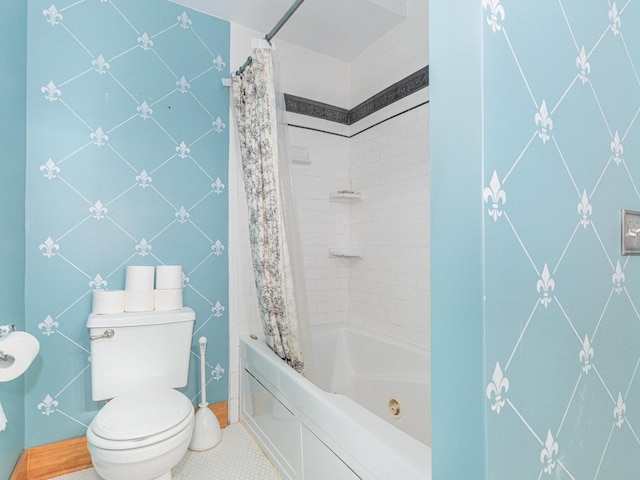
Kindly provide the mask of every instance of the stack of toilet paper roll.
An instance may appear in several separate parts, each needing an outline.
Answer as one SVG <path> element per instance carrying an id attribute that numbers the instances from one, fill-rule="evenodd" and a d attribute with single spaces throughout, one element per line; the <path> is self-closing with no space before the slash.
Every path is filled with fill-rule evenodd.
<path id="1" fill-rule="evenodd" d="M 125 274 L 125 290 L 105 291 L 98 290 L 93 292 L 93 304 L 92 313 L 97 314 L 114 314 L 126 312 L 166 311 L 183 309 L 182 286 L 182 266 L 127 266 Z"/>
<path id="2" fill-rule="evenodd" d="M 156 267 L 155 310 L 162 311 L 177 310 L 183 308 L 182 285 L 182 266 L 170 266 L 166 265 Z"/>
<path id="3" fill-rule="evenodd" d="M 97 290 L 93 292 L 93 301 L 92 312 L 96 314 L 115 314 L 124 312 L 125 304 L 125 294 L 124 290 L 110 291 Z"/>
<path id="4" fill-rule="evenodd" d="M 125 301 L 124 312 L 142 312 L 154 310 L 155 301 L 154 292 L 154 278 L 155 268 L 152 266 L 127 266 L 125 276 Z"/>

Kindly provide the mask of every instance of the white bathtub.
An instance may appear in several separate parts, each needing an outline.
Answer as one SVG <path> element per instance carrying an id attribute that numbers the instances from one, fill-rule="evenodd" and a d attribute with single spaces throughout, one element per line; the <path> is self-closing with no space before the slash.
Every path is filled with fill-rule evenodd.
<path id="1" fill-rule="evenodd" d="M 374 479 L 379 480 L 431 480 L 430 415 L 430 359 L 427 352 L 350 325 L 335 324 L 312 328 L 316 377 L 316 384 L 311 383 L 288 366 L 268 348 L 262 339 L 240 338 L 241 365 L 240 420 L 252 434 L 285 479 L 326 480 Z M 397 399 L 401 413 L 399 418 L 393 418 L 388 410 L 390 399 Z"/>

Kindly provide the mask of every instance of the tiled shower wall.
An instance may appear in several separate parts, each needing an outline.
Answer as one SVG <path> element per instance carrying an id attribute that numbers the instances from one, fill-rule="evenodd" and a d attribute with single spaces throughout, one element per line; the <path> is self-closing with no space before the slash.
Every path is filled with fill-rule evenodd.
<path id="1" fill-rule="evenodd" d="M 428 182 L 427 105 L 352 137 L 348 138 L 300 128 L 289 128 L 290 144 L 307 148 L 312 165 L 293 165 L 304 255 L 311 324 L 319 324 L 351 320 L 368 327 L 412 342 L 425 348 L 429 348 L 428 261 Z M 410 1 L 408 7 L 411 18 L 391 32 L 350 65 L 276 40 L 284 92 L 345 108 L 349 108 L 428 64 L 427 11 L 425 2 Z M 231 256 L 231 302 L 237 302 L 237 319 L 231 318 L 231 374 L 230 383 L 231 419 L 237 414 L 237 335 L 261 331 L 249 250 L 246 211 L 240 168 L 236 162 L 232 144 L 230 171 L 231 212 L 230 221 L 230 239 L 238 254 Z M 316 128 L 348 136 L 392 115 L 424 101 L 428 97 L 424 91 L 349 127 L 295 114 L 288 114 L 288 123 Z M 261 38 L 262 34 L 232 24 L 232 61 L 239 66 L 250 52 L 251 37 Z M 343 189 L 357 189 L 361 189 L 365 201 L 355 205 L 329 202 L 329 193 Z M 349 246 L 358 242 L 368 252 L 363 260 L 329 257 L 329 248 Z M 375 300 L 376 309 L 364 308 L 372 285 L 376 291 L 385 290 L 385 303 Z M 388 64 L 396 65 L 399 50 L 405 67 L 388 71 Z M 395 237 L 390 229 L 398 229 L 398 216 L 403 216 L 406 224 Z M 364 79 L 361 85 L 354 85 L 353 77 Z"/>
<path id="2" fill-rule="evenodd" d="M 351 245 L 364 249 L 365 258 L 352 262 L 350 271 L 348 317 L 350 321 L 424 348 L 430 348 L 429 236 L 429 205 L 428 118 L 428 104 L 398 116 L 351 139 L 350 173 L 353 189 L 362 192 L 364 201 L 351 205 L 350 230 Z"/>

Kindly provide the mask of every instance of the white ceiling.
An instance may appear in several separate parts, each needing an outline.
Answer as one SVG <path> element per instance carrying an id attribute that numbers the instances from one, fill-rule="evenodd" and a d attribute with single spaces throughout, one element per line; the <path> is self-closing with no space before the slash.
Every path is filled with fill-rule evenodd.
<path id="1" fill-rule="evenodd" d="M 344 61 L 350 62 L 364 51 L 375 41 L 402 22 L 406 18 L 407 0 L 305 0 L 287 23 L 277 35 L 277 38 L 314 51 L 319 52 Z M 170 0 L 176 3 L 233 22 L 246 26 L 266 34 L 272 29 L 293 4 L 295 0 Z"/>

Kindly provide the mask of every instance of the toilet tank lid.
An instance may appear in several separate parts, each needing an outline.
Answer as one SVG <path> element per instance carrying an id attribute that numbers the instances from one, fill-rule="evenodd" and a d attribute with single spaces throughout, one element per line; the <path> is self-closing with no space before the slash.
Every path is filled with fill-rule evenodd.
<path id="1" fill-rule="evenodd" d="M 90 314 L 87 321 L 87 328 L 101 328 L 112 327 L 135 326 L 185 322 L 195 320 L 195 313 L 190 307 L 183 307 L 182 309 L 171 311 L 158 311 L 106 314 Z"/>

